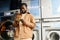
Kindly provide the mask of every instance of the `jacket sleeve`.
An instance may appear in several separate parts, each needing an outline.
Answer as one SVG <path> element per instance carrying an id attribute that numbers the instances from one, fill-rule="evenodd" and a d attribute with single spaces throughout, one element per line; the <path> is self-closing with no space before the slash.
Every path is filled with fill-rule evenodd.
<path id="1" fill-rule="evenodd" d="M 30 26 L 33 28 L 34 28 L 36 24 L 35 25 L 35 20 L 33 16 L 31 16 Z"/>
<path id="2" fill-rule="evenodd" d="M 33 16 L 31 14 L 30 16 L 30 22 L 27 21 L 25 22 L 26 26 L 31 27 L 29 28 L 34 28 L 35 26 L 35 20 Z"/>

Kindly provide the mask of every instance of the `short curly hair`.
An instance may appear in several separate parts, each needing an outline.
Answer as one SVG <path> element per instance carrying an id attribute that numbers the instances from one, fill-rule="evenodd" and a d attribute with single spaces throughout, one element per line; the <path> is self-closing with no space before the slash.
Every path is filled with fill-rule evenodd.
<path id="1" fill-rule="evenodd" d="M 21 3 L 21 6 L 24 5 L 27 7 L 27 4 L 25 3 Z"/>

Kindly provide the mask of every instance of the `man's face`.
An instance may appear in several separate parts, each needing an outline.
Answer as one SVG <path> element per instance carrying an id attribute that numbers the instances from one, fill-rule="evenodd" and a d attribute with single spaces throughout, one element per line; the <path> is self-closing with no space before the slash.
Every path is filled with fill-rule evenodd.
<path id="1" fill-rule="evenodd" d="M 27 9 L 28 8 L 24 5 L 21 6 L 21 11 L 22 13 L 26 13 Z"/>

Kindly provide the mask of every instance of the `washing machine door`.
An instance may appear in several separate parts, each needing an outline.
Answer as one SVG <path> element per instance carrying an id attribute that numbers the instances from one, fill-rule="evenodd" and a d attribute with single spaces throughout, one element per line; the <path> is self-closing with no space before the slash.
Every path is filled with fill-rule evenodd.
<path id="1" fill-rule="evenodd" d="M 13 30 L 14 29 L 13 26 L 13 22 L 9 21 L 6 21 L 2 23 L 1 26 L 1 37 L 5 39 L 7 39 L 11 36 L 8 35 L 9 30 Z M 12 25 L 12 26 L 11 27 L 11 25 Z"/>
<path id="2" fill-rule="evenodd" d="M 48 37 L 47 35 L 48 40 L 59 40 L 59 36 L 58 32 L 54 31 L 56 32 L 52 31 L 50 33 L 49 31 Z"/>
<path id="3" fill-rule="evenodd" d="M 33 36 L 32 39 L 35 40 L 39 40 L 38 30 L 34 30 L 33 32 Z"/>

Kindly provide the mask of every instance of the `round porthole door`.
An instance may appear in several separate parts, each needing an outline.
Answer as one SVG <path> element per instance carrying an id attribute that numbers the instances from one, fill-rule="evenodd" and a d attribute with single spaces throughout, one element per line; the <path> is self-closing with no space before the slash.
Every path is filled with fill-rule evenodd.
<path id="1" fill-rule="evenodd" d="M 59 32 L 57 31 L 52 31 L 50 32 L 49 32 L 47 36 L 48 40 L 59 40 Z"/>

